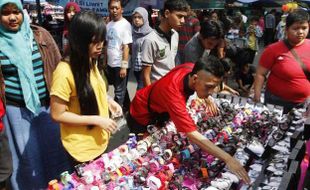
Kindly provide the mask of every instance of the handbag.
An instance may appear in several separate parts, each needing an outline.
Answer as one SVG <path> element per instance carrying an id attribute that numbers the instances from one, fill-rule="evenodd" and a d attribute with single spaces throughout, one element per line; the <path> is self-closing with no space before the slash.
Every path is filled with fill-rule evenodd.
<path id="1" fill-rule="evenodd" d="M 290 51 L 294 57 L 297 62 L 298 62 L 302 69 L 304 73 L 308 80 L 309 82 L 310 80 L 310 73 L 306 66 L 300 58 L 296 52 L 293 48 L 289 43 L 288 40 L 285 40 L 283 41 L 284 43 Z"/>

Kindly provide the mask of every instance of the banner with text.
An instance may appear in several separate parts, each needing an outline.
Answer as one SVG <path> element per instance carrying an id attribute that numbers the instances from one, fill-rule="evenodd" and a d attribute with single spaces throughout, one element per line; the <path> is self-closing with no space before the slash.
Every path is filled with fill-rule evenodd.
<path id="1" fill-rule="evenodd" d="M 65 6 L 67 2 L 72 1 L 76 2 L 83 9 L 93 10 L 95 12 L 99 14 L 104 16 L 108 16 L 109 12 L 108 7 L 108 0 L 47 0 L 47 1 L 57 5 L 63 6 L 64 7 Z M 148 6 L 152 6 L 152 8 L 160 9 L 164 6 L 163 5 L 164 0 L 125 0 L 123 1 L 124 5 L 124 10 L 123 15 L 126 16 L 130 16 L 134 9 L 137 7 L 141 6 L 147 8 Z"/>
<path id="2" fill-rule="evenodd" d="M 76 2 L 78 3 L 81 8 L 82 9 L 86 9 L 91 10 L 97 13 L 98 14 L 105 16 L 108 16 L 108 0 L 77 0 Z"/>

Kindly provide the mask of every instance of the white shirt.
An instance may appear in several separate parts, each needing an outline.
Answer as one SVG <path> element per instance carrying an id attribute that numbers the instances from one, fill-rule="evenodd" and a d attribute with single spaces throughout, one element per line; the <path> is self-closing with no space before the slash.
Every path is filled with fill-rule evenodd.
<path id="1" fill-rule="evenodd" d="M 123 17 L 121 20 L 117 21 L 116 22 L 112 21 L 107 24 L 107 34 L 106 38 L 107 42 L 107 62 L 110 67 L 121 67 L 122 58 L 123 54 L 122 45 L 126 45 L 132 43 L 132 31 L 130 23 L 125 19 Z"/>

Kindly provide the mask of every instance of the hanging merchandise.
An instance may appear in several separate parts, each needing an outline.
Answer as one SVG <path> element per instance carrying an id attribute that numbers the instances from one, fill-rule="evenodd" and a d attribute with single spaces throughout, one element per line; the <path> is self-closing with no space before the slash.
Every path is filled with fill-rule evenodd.
<path id="1" fill-rule="evenodd" d="M 282 5 L 282 10 L 285 14 L 286 13 L 290 12 L 298 8 L 299 7 L 297 2 L 289 2 L 289 3 Z"/>

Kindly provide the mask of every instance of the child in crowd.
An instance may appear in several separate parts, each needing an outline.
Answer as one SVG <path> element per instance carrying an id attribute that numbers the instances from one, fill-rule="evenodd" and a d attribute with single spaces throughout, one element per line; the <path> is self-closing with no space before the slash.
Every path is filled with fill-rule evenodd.
<path id="1" fill-rule="evenodd" d="M 232 70 L 232 61 L 228 58 L 227 58 L 220 59 L 225 71 L 225 74 L 223 80 L 220 85 L 219 85 L 215 91 L 215 92 L 225 94 L 239 95 L 238 91 L 237 91 L 233 89 L 227 85 L 228 79 L 231 74 Z"/>
<path id="2" fill-rule="evenodd" d="M 241 96 L 248 97 L 250 93 L 250 91 L 254 82 L 254 77 L 255 69 L 252 67 L 247 63 L 246 63 L 242 65 L 240 70 L 237 73 L 236 79 L 239 86 L 239 91 Z"/>
<path id="3" fill-rule="evenodd" d="M 106 151 L 108 146 L 110 137 L 112 133 L 116 132 L 117 127 L 116 122 L 109 118 L 109 109 L 114 116 L 122 115 L 122 108 L 113 100 L 108 98 L 106 86 L 97 66 L 97 60 L 102 51 L 104 41 L 106 33 L 106 27 L 101 17 L 90 11 L 84 11 L 76 14 L 73 18 L 69 27 L 69 42 L 70 54 L 63 61 L 59 63 L 53 75 L 53 79 L 51 91 L 51 114 L 53 119 L 60 123 L 61 127 L 61 137 L 63 145 L 74 161 L 74 163 L 86 162 L 96 158 Z"/>
<path id="4" fill-rule="evenodd" d="M 249 28 L 248 26 L 246 34 L 247 40 L 247 44 L 249 51 L 251 54 L 251 62 L 249 63 L 253 63 L 257 50 L 258 52 L 259 46 L 258 41 L 260 37 L 262 37 L 263 34 L 259 26 L 258 27 L 259 18 L 255 17 L 253 17 L 252 19 L 251 17 Z"/>
<path id="5" fill-rule="evenodd" d="M 287 14 L 283 14 L 281 17 L 281 19 L 276 28 L 276 34 L 275 38 L 279 41 L 284 40 L 285 38 L 285 30 L 286 20 Z"/>
<path id="6" fill-rule="evenodd" d="M 65 53 L 68 47 L 68 30 L 70 22 L 75 14 L 79 12 L 80 12 L 80 8 L 78 4 L 74 2 L 70 2 L 66 4 L 64 11 L 64 28 L 62 40 L 62 51 Z"/>

